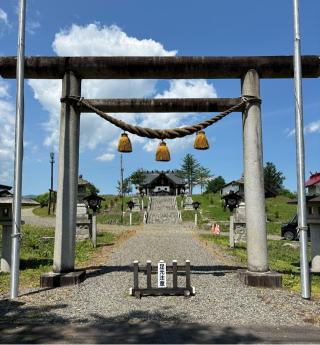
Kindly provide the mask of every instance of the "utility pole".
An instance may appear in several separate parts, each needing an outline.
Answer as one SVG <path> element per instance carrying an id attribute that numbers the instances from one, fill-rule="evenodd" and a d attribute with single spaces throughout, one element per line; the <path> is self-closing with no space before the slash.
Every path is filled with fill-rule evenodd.
<path id="1" fill-rule="evenodd" d="M 19 282 L 20 249 L 21 229 L 21 205 L 22 183 L 23 148 L 24 113 L 24 69 L 25 47 L 25 28 L 26 6 L 26 0 L 20 0 L 19 7 L 19 25 L 16 74 L 17 76 L 16 114 L 15 131 L 15 147 L 14 170 L 14 189 L 13 212 L 12 239 L 12 256 L 11 260 L 12 264 L 11 268 L 10 293 L 11 300 L 18 296 Z"/>
<path id="2" fill-rule="evenodd" d="M 50 152 L 50 156 L 51 172 L 51 180 L 49 194 L 49 198 L 48 213 L 50 216 L 51 210 L 52 199 L 53 187 L 53 166 L 55 162 L 54 159 L 54 152 Z"/>
<path id="3" fill-rule="evenodd" d="M 305 161 L 304 138 L 304 134 L 302 94 L 301 53 L 300 31 L 299 14 L 299 0 L 293 0 L 294 24 L 294 70 L 295 86 L 294 90 L 295 100 L 296 148 L 297 187 L 298 197 L 298 228 L 300 235 L 300 258 L 301 292 L 302 299 L 310 299 L 310 277 L 307 250 L 308 240 L 307 235 L 308 225 L 307 227 L 306 206 L 305 179 Z"/>

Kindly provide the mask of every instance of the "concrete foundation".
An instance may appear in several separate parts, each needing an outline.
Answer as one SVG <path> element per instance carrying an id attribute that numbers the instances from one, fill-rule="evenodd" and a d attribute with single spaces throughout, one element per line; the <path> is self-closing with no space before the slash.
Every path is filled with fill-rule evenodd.
<path id="1" fill-rule="evenodd" d="M 282 286 L 282 277 L 279 273 L 271 271 L 260 273 L 262 272 L 253 272 L 246 270 L 238 270 L 238 276 L 241 282 L 248 286 L 259 287 L 273 288 L 277 288 Z"/>
<path id="2" fill-rule="evenodd" d="M 52 288 L 66 286 L 75 285 L 79 284 L 85 280 L 86 278 L 86 271 L 81 270 L 83 271 L 77 271 L 66 273 L 57 273 L 53 272 L 45 273 L 40 276 L 40 286 L 43 288 Z"/>
<path id="3" fill-rule="evenodd" d="M 320 224 L 310 224 L 311 242 L 311 271 L 316 273 L 320 273 Z"/>

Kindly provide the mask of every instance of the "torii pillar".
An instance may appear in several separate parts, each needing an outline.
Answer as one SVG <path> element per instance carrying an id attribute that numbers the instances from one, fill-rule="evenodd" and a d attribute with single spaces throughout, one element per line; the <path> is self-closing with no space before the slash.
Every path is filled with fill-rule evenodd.
<path id="1" fill-rule="evenodd" d="M 85 279 L 85 271 L 74 271 L 75 254 L 76 219 L 77 205 L 78 176 L 79 154 L 80 120 L 80 113 L 78 109 L 72 105 L 67 103 L 62 103 L 61 108 L 59 150 L 58 184 L 56 214 L 56 224 L 54 249 L 53 272 L 45 274 L 41 276 L 41 287 L 52 287 L 77 284 Z M 73 72 L 70 71 L 65 73 L 62 83 L 62 98 L 70 95 L 81 96 L 81 80 L 77 78 Z"/>
<path id="2" fill-rule="evenodd" d="M 281 286 L 281 274 L 274 272 L 270 272 L 268 264 L 267 237 L 265 203 L 264 174 L 263 165 L 262 131 L 261 112 L 261 107 L 260 102 L 255 101 L 250 103 L 243 112 L 243 146 L 244 168 L 244 186 L 246 210 L 247 251 L 248 269 L 239 271 L 240 279 L 247 285 L 255 286 L 276 287 Z M 254 70 L 250 70 L 242 77 L 242 95 L 260 98 L 260 85 L 258 72 Z"/>

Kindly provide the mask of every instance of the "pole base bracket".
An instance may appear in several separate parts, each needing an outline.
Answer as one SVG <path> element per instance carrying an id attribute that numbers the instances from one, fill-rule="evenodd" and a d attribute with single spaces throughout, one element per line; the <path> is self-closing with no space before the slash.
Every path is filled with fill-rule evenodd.
<path id="1" fill-rule="evenodd" d="M 238 276 L 241 282 L 244 284 L 248 286 L 259 287 L 274 288 L 278 288 L 282 287 L 282 275 L 279 273 L 274 271 L 262 272 L 252 272 L 244 269 L 240 269 L 239 271 L 238 269 Z"/>

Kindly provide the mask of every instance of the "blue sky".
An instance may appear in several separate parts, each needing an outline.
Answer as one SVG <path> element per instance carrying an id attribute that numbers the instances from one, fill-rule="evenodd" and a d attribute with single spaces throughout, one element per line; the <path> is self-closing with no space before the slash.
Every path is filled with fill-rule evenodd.
<path id="1" fill-rule="evenodd" d="M 183 1 L 117 0 L 68 0 L 27 0 L 26 55 L 192 55 L 223 56 L 258 55 L 293 55 L 292 1 L 216 0 Z M 23 194 L 36 194 L 48 190 L 50 178 L 49 153 L 52 149 L 57 153 L 59 113 L 60 81 L 25 81 L 25 147 L 23 185 Z M 204 152 L 192 150 L 192 138 L 168 142 L 171 151 L 172 161 L 168 163 L 155 162 L 154 157 L 157 141 L 149 141 L 131 137 L 134 145 L 134 152 L 124 156 L 126 177 L 136 168 L 155 169 L 171 169 L 178 168 L 184 155 L 190 152 L 215 175 L 222 175 L 227 181 L 239 178 L 243 172 L 242 149 L 241 114 L 236 113 L 206 130 L 211 146 L 210 150 Z M 294 123 L 293 80 L 261 80 L 263 127 L 264 161 L 273 161 L 286 177 L 285 186 L 294 191 L 296 187 Z M 137 80 L 133 81 L 92 81 L 83 83 L 83 95 L 94 98 L 124 97 L 239 97 L 241 83 L 237 80 L 213 80 L 149 81 Z M 83 114 L 81 120 L 80 173 L 95 184 L 103 193 L 114 193 L 119 174 L 120 159 L 115 147 L 120 131 L 93 115 Z M 13 152 L 15 101 L 15 81 L 0 79 L 0 183 L 13 183 Z M 318 149 L 320 137 L 320 85 L 317 79 L 306 79 L 303 83 L 305 124 L 306 172 L 320 170 Z M 302 54 L 320 54 L 320 28 L 318 20 L 320 5 L 319 0 L 301 0 L 301 14 Z M 0 55 L 16 55 L 17 35 L 17 0 L 3 0 L 0 4 Z M 171 127 L 196 122 L 209 114 L 119 114 L 120 117 L 128 121 L 154 127 Z M 57 168 L 55 164 L 55 186 Z"/>

